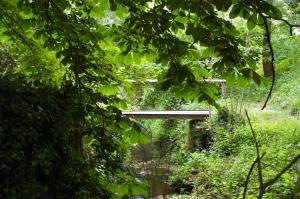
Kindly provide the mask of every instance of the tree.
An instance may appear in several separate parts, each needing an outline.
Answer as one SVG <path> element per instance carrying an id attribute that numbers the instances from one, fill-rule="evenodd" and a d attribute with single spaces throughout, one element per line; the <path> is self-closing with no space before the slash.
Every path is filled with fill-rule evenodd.
<path id="1" fill-rule="evenodd" d="M 269 77 L 273 75 L 273 72 L 271 60 L 271 54 L 269 44 L 268 42 L 268 38 L 269 36 L 267 32 L 264 32 L 263 39 L 263 54 L 262 52 L 263 58 L 263 65 L 264 75 L 265 77 Z M 273 0 L 268 0 L 268 3 L 272 4 Z M 269 28 L 271 28 L 271 23 L 268 23 Z"/>
<path id="2" fill-rule="evenodd" d="M 265 108 L 266 104 L 270 97 L 275 82 L 274 61 L 274 54 L 271 43 L 271 32 L 268 24 L 271 19 L 281 20 L 287 24 L 291 30 L 295 26 L 282 19 L 281 12 L 275 7 L 264 1 L 157 1 L 153 4 L 146 1 L 138 1 L 134 3 L 127 1 L 110 1 L 113 8 L 117 9 L 118 3 L 128 8 L 130 13 L 125 22 L 125 32 L 127 36 L 123 35 L 123 43 L 127 44 L 126 52 L 139 51 L 140 46 L 149 46 L 155 48 L 158 55 L 158 61 L 170 65 L 169 69 L 165 74 L 161 84 L 161 89 L 171 89 L 179 94 L 184 96 L 188 95 L 188 99 L 197 99 L 200 101 L 205 100 L 213 105 L 216 94 L 213 89 L 204 90 L 208 87 L 202 85 L 205 83 L 198 81 L 207 77 L 207 68 L 199 66 L 194 68 L 191 66 L 195 60 L 194 55 L 198 44 L 205 49 L 200 55 L 210 54 L 209 59 L 214 58 L 210 63 L 209 72 L 214 75 L 223 77 L 228 79 L 237 77 L 242 78 L 252 79 L 258 83 L 261 82 L 260 76 L 255 72 L 256 68 L 255 60 L 250 56 L 246 56 L 239 47 L 244 46 L 244 42 L 239 37 L 239 33 L 229 19 L 217 13 L 229 13 L 229 17 L 233 19 L 239 16 L 247 21 L 248 28 L 251 29 L 258 25 L 265 29 L 267 38 L 265 38 L 270 49 L 271 56 L 270 61 L 273 74 L 272 85 L 268 96 L 263 108 Z M 190 36 L 190 39 L 184 40 L 177 36 L 176 32 L 181 32 Z M 135 35 L 135 37 L 131 37 L 127 35 Z"/>
<path id="3" fill-rule="evenodd" d="M 75 114 L 74 123 L 74 130 L 70 140 L 77 149 L 80 159 L 88 162 L 93 171 L 97 171 L 103 183 L 106 179 L 109 183 L 102 187 L 114 193 L 116 197 L 133 194 L 128 184 L 132 182 L 132 178 L 127 178 L 128 169 L 121 164 L 127 146 L 143 137 L 137 133 L 137 125 L 121 117 L 120 108 L 126 107 L 125 101 L 118 96 L 118 85 L 129 85 L 119 75 L 119 68 L 151 57 L 158 63 L 169 66 L 159 81 L 162 90 L 170 89 L 186 99 L 192 99 L 198 101 L 205 101 L 216 106 L 218 91 L 214 86 L 202 80 L 211 74 L 215 76 L 234 79 L 240 78 L 253 79 L 257 84 L 261 82 L 260 76 L 255 72 L 257 67 L 254 59 L 243 52 L 240 47 L 245 45 L 243 40 L 239 38 L 239 33 L 229 19 L 240 17 L 247 21 L 249 29 L 258 26 L 265 27 L 268 36 L 267 40 L 272 52 L 268 23 L 271 19 L 282 20 L 292 28 L 295 27 L 282 19 L 280 10 L 264 1 L 256 0 L 230 0 L 226 1 L 218 0 L 211 1 L 203 0 L 161 0 L 157 1 L 143 0 L 133 1 L 125 0 L 105 0 L 101 1 L 91 0 L 87 1 L 77 0 L 4 0 L 0 2 L 0 34 L 4 44 L 9 46 L 10 50 L 19 55 L 20 66 L 15 72 L 25 74 L 25 79 L 32 82 L 31 86 L 36 87 L 55 84 L 58 90 L 68 91 L 74 100 L 69 105 Z M 89 140 L 89 158 L 85 157 L 83 139 Z M 102 21 L 109 15 L 120 19 L 108 24 Z M 118 196 L 113 186 L 123 184 L 128 193 L 121 188 Z M 38 108 L 38 103 L 29 103 L 34 107 Z M 101 197 L 97 194 L 89 197 Z M 1 134 L 8 135 L 8 130 Z M 198 65 L 200 58 L 202 65 Z M 50 96 L 45 95 L 45 100 Z M 275 61 L 272 56 L 271 62 Z M 59 64 L 54 61 L 59 60 Z"/>

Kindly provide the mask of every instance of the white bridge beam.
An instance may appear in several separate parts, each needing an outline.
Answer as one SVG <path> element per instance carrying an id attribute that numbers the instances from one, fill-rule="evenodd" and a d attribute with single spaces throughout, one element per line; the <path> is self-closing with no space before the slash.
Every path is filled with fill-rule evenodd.
<path id="1" fill-rule="evenodd" d="M 212 111 L 208 110 L 188 111 L 175 110 L 169 111 L 156 111 L 140 110 L 138 111 L 122 111 L 122 115 L 126 117 L 133 118 L 152 119 L 203 119 L 210 116 L 212 113 Z"/>

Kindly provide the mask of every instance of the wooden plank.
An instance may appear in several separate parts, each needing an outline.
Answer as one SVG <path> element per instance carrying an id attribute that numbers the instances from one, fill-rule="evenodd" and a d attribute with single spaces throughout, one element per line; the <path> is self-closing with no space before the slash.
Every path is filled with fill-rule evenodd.
<path id="1" fill-rule="evenodd" d="M 217 83 L 226 83 L 226 80 L 224 79 L 205 79 L 202 81 L 206 82 Z"/>
<path id="2" fill-rule="evenodd" d="M 176 111 L 122 111 L 122 115 L 126 117 L 133 118 L 153 119 L 203 119 L 210 116 L 212 113 L 212 111 L 208 110 L 188 111 L 174 110 Z"/>
<path id="3" fill-rule="evenodd" d="M 159 81 L 156 79 L 146 79 L 145 78 L 144 83 L 156 83 Z M 134 83 L 138 82 L 138 81 L 131 79 L 129 79 L 125 81 L 128 81 L 126 82 Z"/>

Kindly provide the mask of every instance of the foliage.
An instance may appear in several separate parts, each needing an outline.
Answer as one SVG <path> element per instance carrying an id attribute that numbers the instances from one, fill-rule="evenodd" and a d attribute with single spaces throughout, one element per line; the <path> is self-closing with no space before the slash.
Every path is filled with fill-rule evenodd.
<path id="1" fill-rule="evenodd" d="M 6 92 L 12 95 L 1 96 L 4 101 L 1 106 L 9 105 L 3 114 L 10 112 L 14 113 L 14 107 L 23 103 L 21 99 L 14 104 L 12 99 L 21 92 L 24 98 L 30 97 L 29 103 L 24 100 L 25 105 L 19 107 L 15 115 L 28 115 L 28 120 L 16 116 L 15 120 L 6 120 L 6 114 L 1 120 L 6 121 L 9 128 L 3 130 L 2 134 L 9 137 L 11 131 L 19 132 L 20 136 L 28 137 L 29 141 L 19 140 L 20 145 L 33 145 L 37 142 L 36 150 L 44 152 L 46 168 L 46 174 L 53 176 L 53 181 L 47 182 L 49 186 L 56 186 L 57 191 L 53 188 L 45 186 L 38 178 L 44 178 L 43 172 L 38 170 L 33 173 L 32 180 L 37 182 L 25 184 L 24 192 L 13 189 L 22 189 L 23 185 L 18 186 L 17 182 L 26 183 L 26 177 L 18 179 L 15 175 L 16 184 L 6 186 L 4 182 L 0 185 L 6 187 L 8 195 L 16 193 L 18 198 L 29 197 L 41 197 L 37 194 L 43 194 L 49 198 L 53 198 L 52 194 L 57 194 L 62 198 L 68 197 L 77 198 L 88 197 L 92 198 L 115 197 L 119 198 L 130 193 L 136 183 L 127 183 L 133 180 L 126 166 L 120 161 L 125 159 L 128 147 L 137 142 L 144 140 L 144 135 L 136 132 L 140 128 L 134 123 L 122 118 L 118 108 L 124 107 L 125 102 L 116 96 L 120 82 L 111 64 L 104 60 L 105 53 L 100 47 L 100 40 L 104 39 L 103 35 L 106 28 L 90 16 L 92 3 L 84 3 L 77 1 L 49 1 L 0 1 L 1 16 L 1 29 L 2 41 L 9 46 L 9 51 L 19 54 L 17 61 L 20 65 L 16 73 L 25 74 L 24 82 L 13 77 L 6 77 L 2 81 L 1 89 L 6 89 L 5 84 L 16 85 Z M 30 169 L 35 169 L 31 163 L 31 151 L 23 151 L 19 148 L 11 153 L 24 153 L 25 164 L 21 164 L 23 159 L 12 164 L 23 166 L 24 174 L 29 173 Z M 35 120 L 40 125 L 49 120 L 49 131 L 54 131 L 59 127 L 59 132 L 53 137 L 47 137 L 48 142 L 37 144 L 44 139 L 44 127 L 33 124 Z M 62 150 L 66 147 L 66 161 L 70 158 L 70 162 L 63 163 L 57 160 L 65 154 L 57 154 L 52 148 L 57 146 Z M 55 183 L 60 172 L 59 167 L 62 171 L 66 164 L 67 176 L 62 175 L 61 184 Z M 83 148 L 83 140 L 86 141 L 88 157 L 79 154 Z M 41 113 L 43 117 L 35 113 L 39 108 L 40 103 L 48 107 L 41 107 L 45 112 Z M 15 141 L 4 139 L 3 143 L 12 146 Z M 129 185 L 119 189 L 114 187 L 123 183 Z M 3 158 L 9 158 L 4 155 L 9 148 L 2 148 Z M 54 89 L 45 89 L 54 84 L 60 88 Z M 63 99 L 64 93 L 71 96 L 69 98 Z M 52 99 L 52 94 L 57 93 L 58 97 Z M 68 117 L 61 113 L 59 107 L 66 113 Z M 68 142 L 74 143 L 69 148 Z M 54 163 L 54 170 L 50 172 L 51 168 Z M 21 125 L 14 127 L 19 121 Z M 39 162 L 33 156 L 32 160 Z M 15 180 L 12 177 L 8 183 Z M 11 78 L 16 81 L 10 82 Z M 70 185 L 66 184 L 69 179 Z M 62 138 L 56 140 L 57 136 Z M 25 132 L 24 127 L 28 127 Z M 53 115 L 49 114 L 54 111 Z M 62 96 L 58 96 L 62 92 Z M 74 185 L 70 183 L 74 181 Z"/>
<path id="2" fill-rule="evenodd" d="M 78 138 L 78 120 L 82 120 L 83 115 L 79 110 L 75 108 L 74 95 L 75 88 L 66 88 L 61 90 L 48 86 L 32 87 L 21 77 L 1 77 L 0 82 L 1 86 L 0 111 L 1 125 L 0 132 L 0 140 L 1 146 L 0 153 L 1 165 L 0 174 L 2 181 L 0 185 L 1 192 L 0 197 L 3 198 L 71 198 L 99 198 L 108 197 L 108 193 L 105 189 L 100 179 L 105 177 L 103 172 L 101 177 L 91 163 L 97 159 L 85 160 L 84 155 L 89 155 L 82 147 Z M 110 156 L 112 162 L 118 162 L 118 158 Z M 114 148 L 110 143 L 106 148 Z M 103 150 L 101 156 L 108 155 Z M 107 137 L 108 141 L 112 139 Z"/>
<path id="3" fill-rule="evenodd" d="M 0 155 L 2 163 L 0 173 L 4 183 L 1 183 L 2 197 L 9 198 L 22 198 L 26 197 L 37 198 L 83 198 L 102 198 L 113 197 L 114 194 L 125 195 L 128 190 L 138 186 L 130 174 L 123 174 L 128 169 L 122 162 L 125 155 L 124 151 L 129 140 L 142 140 L 141 136 L 135 135 L 134 128 L 126 127 L 125 121 L 119 121 L 119 126 L 112 125 L 108 119 L 99 126 L 100 120 L 96 115 L 101 109 L 87 106 L 89 112 L 84 112 L 78 105 L 76 94 L 76 88 L 70 83 L 66 82 L 61 89 L 45 85 L 38 87 L 31 86 L 24 76 L 12 76 L 1 78 L 1 121 L 1 146 Z M 111 189 L 112 184 L 121 184 L 126 183 L 128 187 L 119 190 Z M 117 131 L 121 125 L 126 138 Z M 114 120 L 120 120 L 118 114 Z M 82 137 L 84 137 L 85 144 L 83 143 Z M 124 181 L 134 181 L 129 183 Z"/>
<path id="4" fill-rule="evenodd" d="M 186 100 L 203 101 L 217 106 L 218 88 L 202 80 L 212 75 L 220 77 L 251 79 L 260 84 L 260 78 L 256 71 L 256 63 L 252 53 L 243 53 L 245 44 L 239 33 L 229 19 L 240 17 L 247 21 L 248 28 L 263 27 L 266 21 L 272 18 L 278 20 L 282 18 L 280 11 L 264 1 L 201 1 L 195 0 L 155 1 L 87 0 L 1 0 L 0 5 L 0 20 L 1 50 L 4 45 L 5 63 L 1 68 L 9 69 L 11 64 L 18 64 L 13 76 L 3 77 L 0 89 L 10 94 L 1 98 L 1 114 L 5 114 L 1 120 L 7 127 L 1 125 L 3 145 L 9 147 L 1 150 L 4 159 L 11 156 L 4 156 L 10 148 L 13 154 L 21 153 L 21 159 L 12 159 L 13 164 L 24 166 L 22 174 L 31 176 L 14 175 L 12 179 L 21 185 L 12 184 L 18 191 L 9 186 L 6 192 L 20 198 L 30 196 L 54 198 L 51 194 L 58 194 L 62 198 L 69 194 L 75 197 L 94 198 L 110 192 L 111 196 L 104 197 L 130 197 L 136 193 L 131 187 L 137 184 L 131 177 L 129 170 L 121 161 L 125 159 L 131 145 L 145 139 L 144 135 L 136 132 L 140 130 L 137 124 L 121 117 L 120 109 L 126 109 L 126 101 L 120 98 L 119 90 L 128 91 L 130 86 L 125 79 L 136 75 L 128 75 L 127 68 L 135 70 L 137 64 L 144 62 L 150 74 L 156 75 L 152 67 L 154 61 L 158 63 L 157 70 L 165 72 L 159 76 L 161 90 L 170 90 Z M 47 169 L 36 172 L 30 171 L 40 164 Z M 67 153 L 66 166 L 57 160 Z M 54 178 L 44 186 L 43 178 L 47 175 Z M 63 171 L 67 172 L 62 174 L 61 184 L 56 182 L 58 174 Z M 85 141 L 88 157 L 83 156 L 83 141 Z M 7 120 L 10 113 L 16 115 L 15 119 Z M 31 183 L 23 186 L 21 177 Z M 36 143 L 37 156 L 31 153 Z M 14 142 L 24 148 L 14 149 Z M 74 181 L 74 185 L 65 184 L 67 180 Z M 23 80 L 18 79 L 19 73 L 24 76 Z M 19 133 L 11 138 L 10 132 Z M 36 163 L 29 162 L 38 159 Z"/>
<path id="5" fill-rule="evenodd" d="M 271 101 L 270 99 L 269 109 L 276 110 L 283 110 L 290 113 L 297 115 L 299 111 L 299 101 L 298 103 L 299 95 L 299 73 L 298 66 L 300 62 L 299 57 L 300 57 L 299 52 L 299 35 L 294 37 L 282 38 L 278 38 L 273 40 L 273 45 L 275 49 L 275 57 L 276 61 L 275 65 L 277 73 L 277 77 L 276 82 L 272 96 Z M 232 97 L 244 96 L 244 104 L 251 104 L 255 106 L 257 103 L 261 103 L 261 100 L 265 94 L 265 90 L 269 85 L 270 81 L 266 81 L 259 87 L 254 84 L 248 84 L 248 87 L 240 88 L 236 86 L 231 86 L 232 92 Z"/>
<path id="6" fill-rule="evenodd" d="M 12 54 L 9 52 L 8 47 L 0 44 L 0 72 L 3 74 L 9 73 L 15 70 L 17 66 L 16 59 L 16 57 Z"/>
<path id="7" fill-rule="evenodd" d="M 277 67 L 280 72 L 281 70 L 281 75 L 278 81 L 278 85 L 274 93 L 273 99 L 271 103 L 276 105 L 287 110 L 296 115 L 299 110 L 299 104 L 298 100 L 300 95 L 299 91 L 299 87 L 298 83 L 300 78 L 299 70 L 297 68 L 300 62 L 299 45 L 300 37 L 297 36 L 293 38 L 288 38 L 283 41 L 284 45 L 277 43 L 278 49 L 278 56 Z M 282 99 L 289 94 L 289 99 L 282 101 Z"/>
<path id="8" fill-rule="evenodd" d="M 182 121 L 174 120 L 149 120 L 151 121 L 140 120 L 139 122 L 147 131 L 151 136 L 151 137 L 155 143 L 156 147 L 160 150 L 159 156 L 163 156 L 170 153 L 172 150 L 176 150 L 177 144 L 179 140 L 182 140 L 185 133 L 184 128 L 185 130 L 186 123 Z M 185 102 L 181 99 L 176 98 L 175 94 L 168 91 L 164 92 L 153 88 L 145 87 L 144 90 L 144 94 L 142 97 L 140 102 L 135 104 L 135 108 L 142 110 L 180 110 Z"/>
<path id="9" fill-rule="evenodd" d="M 232 126 L 223 122 L 221 124 L 216 119 L 212 124 L 213 129 L 214 141 L 211 148 L 205 151 L 197 152 L 188 155 L 177 171 L 173 174 L 172 181 L 176 182 L 177 180 L 182 179 L 187 183 L 194 183 L 193 195 L 196 198 L 239 198 L 242 194 L 243 189 L 247 173 L 252 162 L 255 158 L 255 149 L 251 132 L 248 126 L 242 123 L 236 123 Z M 259 120 L 255 121 L 254 127 L 258 134 L 259 143 L 262 147 L 261 150 L 267 154 L 262 160 L 263 164 L 263 172 L 267 179 L 271 178 L 289 162 L 290 158 L 299 153 L 299 131 L 300 125 L 298 120 L 290 118 L 285 120 L 281 119 L 270 121 Z M 272 186 L 265 198 L 290 198 L 294 194 L 293 190 L 296 185 L 299 163 L 281 177 L 279 181 Z M 256 170 L 250 181 L 250 188 L 247 198 L 256 198 L 257 194 L 257 189 Z"/>

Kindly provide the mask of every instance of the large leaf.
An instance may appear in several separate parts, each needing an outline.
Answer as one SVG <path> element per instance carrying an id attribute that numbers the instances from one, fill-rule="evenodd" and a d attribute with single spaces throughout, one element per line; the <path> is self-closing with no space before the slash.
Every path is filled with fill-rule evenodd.
<path id="1" fill-rule="evenodd" d="M 240 16 L 239 15 L 242 10 L 242 8 L 240 4 L 235 4 L 232 8 L 229 14 L 229 17 L 232 19 L 238 17 L 236 16 Z"/>
<path id="2" fill-rule="evenodd" d="M 100 88 L 100 92 L 104 95 L 108 95 L 108 96 L 112 95 L 116 95 L 117 94 L 119 90 L 118 91 L 118 87 L 112 86 L 103 86 Z"/>

